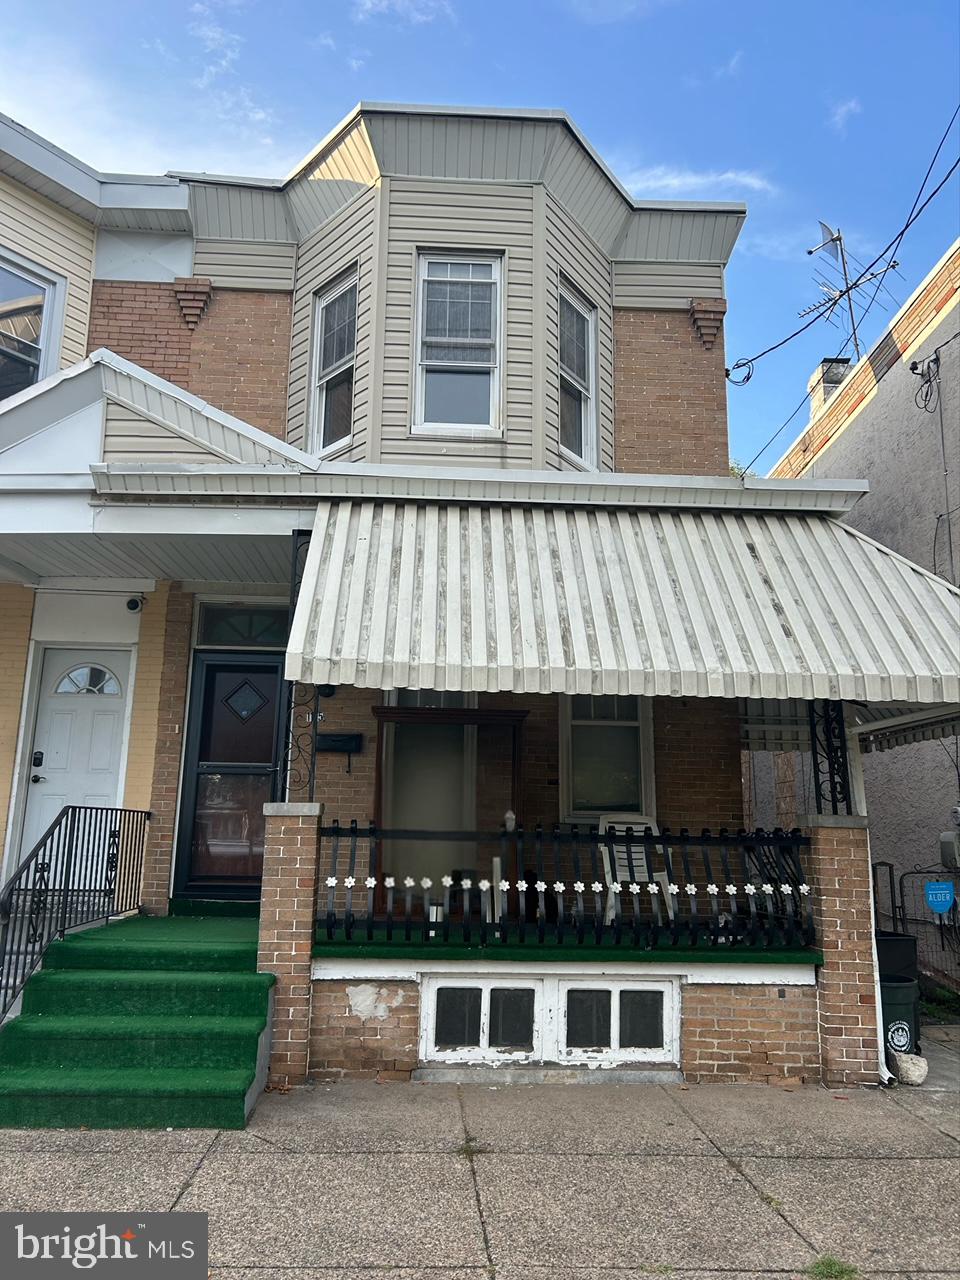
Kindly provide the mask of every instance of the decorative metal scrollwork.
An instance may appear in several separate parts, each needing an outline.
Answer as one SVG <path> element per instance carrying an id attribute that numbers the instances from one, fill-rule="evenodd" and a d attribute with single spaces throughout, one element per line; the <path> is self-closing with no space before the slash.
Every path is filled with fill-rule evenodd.
<path id="1" fill-rule="evenodd" d="M 316 734 L 318 719 L 319 692 L 316 686 L 291 683 L 287 685 L 287 700 L 282 746 L 280 773 L 281 789 L 289 800 L 313 801 L 315 793 L 316 769 Z M 312 533 L 308 530 L 298 529 L 293 531 L 290 570 L 290 619 L 291 625 L 302 582 Z"/>
<path id="2" fill-rule="evenodd" d="M 46 861 L 37 861 L 33 884 L 31 888 L 29 911 L 27 925 L 27 939 L 32 945 L 42 938 L 46 921 L 50 885 L 49 880 L 50 863 Z"/>
<path id="3" fill-rule="evenodd" d="M 809 717 L 814 789 L 817 813 L 827 812 L 837 815 L 842 811 L 849 815 L 853 812 L 843 702 L 825 700 L 809 703 Z"/>

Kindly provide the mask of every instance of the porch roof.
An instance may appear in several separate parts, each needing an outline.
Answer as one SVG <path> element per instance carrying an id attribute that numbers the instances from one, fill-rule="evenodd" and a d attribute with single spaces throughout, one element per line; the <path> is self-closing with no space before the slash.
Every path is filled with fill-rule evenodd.
<path id="1" fill-rule="evenodd" d="M 860 700 L 866 702 L 954 703 L 960 701 L 960 591 L 831 517 L 749 509 L 506 504 L 343 499 L 320 501 L 290 636 L 286 666 L 287 678 L 308 683 L 461 690 Z"/>

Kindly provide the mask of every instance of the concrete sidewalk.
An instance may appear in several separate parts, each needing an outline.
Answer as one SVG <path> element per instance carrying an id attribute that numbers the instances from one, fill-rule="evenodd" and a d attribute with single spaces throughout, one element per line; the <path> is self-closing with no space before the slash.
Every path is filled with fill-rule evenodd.
<path id="1" fill-rule="evenodd" d="M 654 1274 L 717 1280 L 803 1276 L 816 1259 L 828 1253 L 867 1276 L 960 1276 L 960 1094 L 952 1088 L 874 1091 L 783 1090 L 749 1086 L 452 1086 L 363 1084 L 321 1086 L 264 1096 L 246 1132 L 0 1131 L 0 1209 L 201 1210 L 210 1214 L 212 1276 L 217 1280 L 322 1280 L 623 1280 Z"/>

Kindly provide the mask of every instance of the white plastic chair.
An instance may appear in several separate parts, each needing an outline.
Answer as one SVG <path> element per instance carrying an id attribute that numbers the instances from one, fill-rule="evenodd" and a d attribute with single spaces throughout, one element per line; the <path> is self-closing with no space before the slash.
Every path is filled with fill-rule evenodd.
<path id="1" fill-rule="evenodd" d="M 632 827 L 636 836 L 642 836 L 648 826 L 654 835 L 659 835 L 659 828 L 652 818 L 636 813 L 617 812 L 599 815 L 598 822 L 600 833 L 600 851 L 603 862 L 604 877 L 608 885 L 614 878 L 622 884 L 629 883 L 632 879 L 628 860 L 626 843 L 615 839 L 613 847 L 615 866 L 611 869 L 608 845 L 605 837 L 609 827 L 615 828 L 618 836 L 628 827 Z M 646 885 L 652 882 L 660 885 L 661 897 L 669 919 L 673 918 L 674 904 L 668 888 L 669 878 L 664 870 L 651 873 L 644 848 L 634 845 L 631 849 L 633 864 L 633 874 L 646 891 Z M 607 896 L 605 923 L 611 923 L 615 915 L 615 896 L 610 889 Z"/>

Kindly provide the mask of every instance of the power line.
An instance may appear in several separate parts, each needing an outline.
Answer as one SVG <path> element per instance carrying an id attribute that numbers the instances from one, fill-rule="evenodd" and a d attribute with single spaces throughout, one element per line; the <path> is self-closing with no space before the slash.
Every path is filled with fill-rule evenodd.
<path id="1" fill-rule="evenodd" d="M 934 159 L 928 169 L 907 219 L 896 235 L 850 285 L 848 289 L 840 290 L 837 301 L 857 288 L 864 278 L 895 246 L 899 246 L 906 232 L 920 216 L 939 193 L 960 166 L 960 157 L 955 161 L 943 178 L 922 203 L 918 204 L 930 173 L 960 110 L 958 105 L 936 150 Z M 727 377 L 734 385 L 743 385 L 750 380 L 756 362 L 786 345 L 815 324 L 820 317 L 816 315 L 785 337 L 750 358 L 739 360 L 726 371 Z M 730 376 L 738 370 L 745 370 L 745 376 L 738 379 Z"/>

